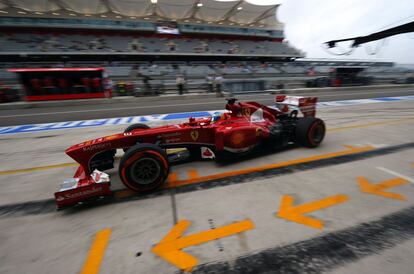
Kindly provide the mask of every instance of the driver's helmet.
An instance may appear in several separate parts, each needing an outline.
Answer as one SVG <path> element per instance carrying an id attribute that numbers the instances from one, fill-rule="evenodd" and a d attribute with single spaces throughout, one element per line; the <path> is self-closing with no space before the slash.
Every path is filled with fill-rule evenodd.
<path id="1" fill-rule="evenodd" d="M 214 122 L 216 122 L 222 119 L 222 115 L 223 117 L 222 113 L 219 112 L 215 112 L 212 117 L 211 121 Z"/>

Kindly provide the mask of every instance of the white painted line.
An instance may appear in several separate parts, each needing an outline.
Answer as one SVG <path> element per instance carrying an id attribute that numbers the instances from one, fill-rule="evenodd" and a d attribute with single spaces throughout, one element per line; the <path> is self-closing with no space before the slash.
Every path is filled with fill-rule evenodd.
<path id="1" fill-rule="evenodd" d="M 396 172 L 386 168 L 382 167 L 376 167 L 376 168 L 392 175 L 394 175 L 401 178 L 406 180 L 413 184 L 414 184 L 414 179 L 410 177 Z"/>

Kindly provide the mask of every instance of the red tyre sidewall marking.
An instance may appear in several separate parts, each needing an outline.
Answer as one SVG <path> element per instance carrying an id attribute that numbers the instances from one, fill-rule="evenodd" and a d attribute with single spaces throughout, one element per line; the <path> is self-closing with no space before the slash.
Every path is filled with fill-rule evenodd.
<path id="1" fill-rule="evenodd" d="M 317 143 L 312 139 L 314 138 L 311 138 L 312 134 L 315 129 L 315 127 L 319 125 L 319 121 L 315 121 L 310 128 L 308 132 L 308 140 L 311 144 L 316 146 L 317 145 L 319 144 Z"/>

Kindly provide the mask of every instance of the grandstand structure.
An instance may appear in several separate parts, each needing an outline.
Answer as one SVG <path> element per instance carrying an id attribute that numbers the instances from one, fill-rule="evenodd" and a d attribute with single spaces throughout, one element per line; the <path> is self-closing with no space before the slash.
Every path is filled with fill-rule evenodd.
<path id="1" fill-rule="evenodd" d="M 19 0 L 0 1 L 0 54 L 3 60 L 24 61 L 39 59 L 52 61 L 63 60 L 90 60 L 185 61 L 206 60 L 210 61 L 257 60 L 289 61 L 299 57 L 304 57 L 303 53 L 284 42 L 283 25 L 275 18 L 279 5 L 255 5 L 243 0 L 230 1 L 200 0 L 53 0 L 32 1 Z"/>
<path id="2" fill-rule="evenodd" d="M 367 72 L 380 73 L 385 77 L 404 72 L 396 72 L 393 63 L 355 61 L 309 60 L 303 59 L 305 53 L 286 42 L 284 35 L 284 25 L 278 20 L 276 13 L 280 5 L 256 5 L 244 0 L 219 1 L 215 0 L 19 0 L 0 0 L 0 81 L 10 84 L 17 84 L 16 75 L 8 71 L 7 68 L 26 67 L 104 67 L 108 76 L 116 81 L 135 81 L 136 86 L 143 85 L 137 75 L 146 75 L 168 87 L 173 91 L 175 87 L 175 77 L 179 74 L 186 75 L 188 90 L 201 91 L 207 74 L 219 74 L 225 76 L 225 81 L 253 79 L 260 79 L 267 88 L 283 83 L 292 88 L 304 86 L 310 69 L 318 76 L 328 75 L 331 68 L 338 66 L 367 66 Z"/>

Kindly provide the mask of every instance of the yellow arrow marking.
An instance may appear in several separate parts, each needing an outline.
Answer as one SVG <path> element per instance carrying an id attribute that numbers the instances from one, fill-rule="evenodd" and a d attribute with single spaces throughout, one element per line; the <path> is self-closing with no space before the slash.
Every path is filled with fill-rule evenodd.
<path id="1" fill-rule="evenodd" d="M 358 177 L 357 180 L 361 191 L 370 194 L 382 196 L 388 198 L 400 200 L 406 200 L 405 196 L 402 195 L 397 193 L 387 192 L 383 190 L 390 188 L 397 186 L 406 184 L 408 181 L 402 178 L 396 178 L 384 181 L 380 183 L 376 184 L 372 184 L 364 177 Z"/>
<path id="2" fill-rule="evenodd" d="M 323 229 L 323 222 L 314 218 L 309 217 L 302 215 L 308 213 L 332 206 L 346 201 L 349 199 L 347 195 L 340 194 L 316 201 L 305 204 L 294 206 L 294 197 L 287 195 L 283 196 L 282 201 L 280 205 L 279 211 L 276 216 L 290 221 L 295 222 L 309 226 L 316 229 Z"/>
<path id="3" fill-rule="evenodd" d="M 81 271 L 81 274 L 95 274 L 99 273 L 99 270 L 102 260 L 104 256 L 105 250 L 110 238 L 111 233 L 111 229 L 105 229 L 100 231 L 96 234 L 96 235 L 95 239 L 89 251 L 87 259 Z"/>
<path id="4" fill-rule="evenodd" d="M 182 237 L 181 236 L 190 225 L 192 223 L 187 220 L 181 220 L 172 229 L 156 246 L 152 248 L 152 252 L 184 271 L 190 271 L 198 264 L 198 259 L 180 249 L 201 244 L 210 241 L 240 233 L 254 228 L 254 225 L 252 221 L 248 220 L 238 222 L 228 225 L 213 229 Z"/>

